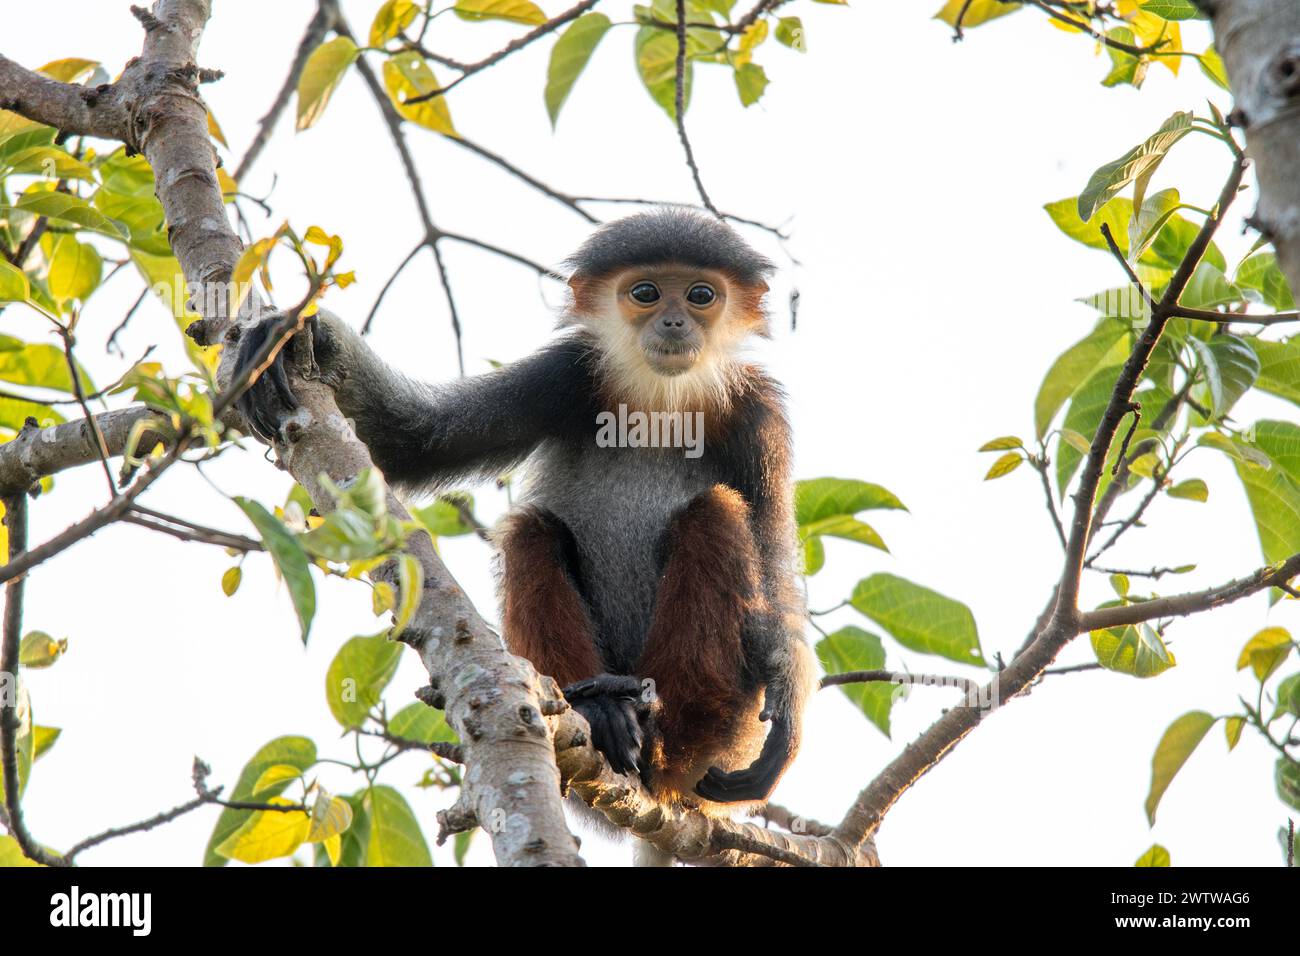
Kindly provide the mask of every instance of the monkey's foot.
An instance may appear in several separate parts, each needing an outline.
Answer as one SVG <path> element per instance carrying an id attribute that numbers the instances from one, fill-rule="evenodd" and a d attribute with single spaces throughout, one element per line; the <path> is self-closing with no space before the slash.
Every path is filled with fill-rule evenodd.
<path id="1" fill-rule="evenodd" d="M 593 746 L 603 754 L 614 771 L 621 774 L 634 774 L 640 772 L 646 733 L 644 723 L 649 714 L 649 705 L 641 699 L 642 685 L 638 678 L 626 675 L 603 674 L 574 683 L 563 690 L 567 702 L 585 718 L 590 726 Z"/>

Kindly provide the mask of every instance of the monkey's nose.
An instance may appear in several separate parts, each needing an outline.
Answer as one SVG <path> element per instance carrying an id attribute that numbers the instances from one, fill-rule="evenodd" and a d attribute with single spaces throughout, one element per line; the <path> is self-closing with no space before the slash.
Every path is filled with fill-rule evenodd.
<path id="1" fill-rule="evenodd" d="M 686 317 L 670 313 L 662 316 L 660 320 L 660 325 L 664 330 L 672 332 L 679 332 L 685 327 Z"/>

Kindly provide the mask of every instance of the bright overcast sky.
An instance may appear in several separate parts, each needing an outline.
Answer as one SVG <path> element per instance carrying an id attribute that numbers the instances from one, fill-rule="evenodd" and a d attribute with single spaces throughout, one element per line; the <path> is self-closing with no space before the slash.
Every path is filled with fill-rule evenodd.
<path id="1" fill-rule="evenodd" d="M 964 601 L 974 610 L 986 656 L 1011 654 L 1025 637 L 1060 570 L 1060 552 L 1030 470 L 987 485 L 978 445 L 999 434 L 1031 435 L 1033 394 L 1053 357 L 1088 331 L 1094 314 L 1073 299 L 1120 283 L 1114 261 L 1071 242 L 1052 226 L 1041 205 L 1080 192 L 1092 171 L 1152 133 L 1171 112 L 1229 103 L 1187 60 L 1180 79 L 1154 66 L 1144 90 L 1102 88 L 1108 61 L 1086 39 L 1050 28 L 1033 10 L 971 32 L 960 46 L 931 15 L 939 0 L 834 7 L 796 0 L 810 49 L 804 56 L 769 41 L 758 56 L 772 82 L 760 105 L 742 110 L 727 70 L 699 66 L 688 122 L 705 181 L 720 208 L 769 222 L 791 219 L 790 260 L 760 232 L 749 235 L 783 265 L 773 293 L 776 340 L 760 350 L 790 390 L 799 477 L 842 476 L 884 483 L 911 509 L 872 517 L 893 555 L 835 541 L 810 591 L 814 608 L 838 604 L 861 576 L 889 570 Z M 70 651 L 52 670 L 28 673 L 37 723 L 65 728 L 55 748 L 35 766 L 24 804 L 35 836 L 56 848 L 187 800 L 191 758 L 200 754 L 228 788 L 257 747 L 283 733 L 309 734 L 326 755 L 351 757 L 323 700 L 324 671 L 342 640 L 377 630 L 365 588 L 327 584 L 307 651 L 265 555 L 249 558 L 239 594 L 225 599 L 218 581 L 230 562 L 222 551 L 115 525 L 30 576 L 26 626 L 69 639 Z M 1300 626 L 1298 604 L 1255 598 L 1170 629 L 1179 667 L 1147 683 L 1103 672 L 1054 678 L 994 715 L 894 807 L 877 839 L 886 864 L 1128 864 L 1158 840 L 1179 864 L 1277 864 L 1285 809 L 1272 793 L 1273 753 L 1249 731 L 1231 756 L 1217 730 L 1172 784 L 1153 830 L 1142 813 L 1154 746 L 1171 720 L 1192 708 L 1227 713 L 1252 684 L 1233 673 L 1241 644 L 1265 623 Z M 693 200 L 673 126 L 645 94 L 633 69 L 630 27 L 606 37 L 552 133 L 541 97 L 550 42 L 541 42 L 456 88 L 449 103 L 460 131 L 568 193 Z M 289 114 L 243 188 L 274 205 L 269 221 L 249 206 L 256 232 L 316 223 L 342 236 L 359 281 L 328 304 L 359 326 L 384 280 L 420 235 L 413 203 L 374 103 L 355 74 L 345 80 L 317 128 L 295 136 Z M 555 264 L 589 233 L 585 221 L 455 146 L 414 127 L 408 132 L 439 223 Z M 805 816 L 836 821 L 862 786 L 950 703 L 953 692 L 920 689 L 896 708 L 890 741 L 832 689 L 814 700 L 802 754 L 775 797 Z M 199 61 L 227 75 L 203 91 L 239 158 L 281 82 L 314 3 L 218 0 Z M 1199 564 L 1170 588 L 1208 587 L 1256 567 L 1260 550 L 1238 481 L 1219 455 L 1196 454 L 1186 470 L 1210 483 L 1212 507 L 1162 500 L 1114 559 L 1129 566 Z M 524 355 L 551 335 L 554 297 L 530 272 L 470 248 L 445 247 L 460 305 L 468 370 Z M 140 50 L 141 34 L 124 1 L 64 0 L 57 11 L 8 0 L 0 12 L 3 53 L 31 67 L 68 55 L 101 60 L 111 75 Z M 424 256 L 390 290 L 371 342 L 410 375 L 441 380 L 456 374 L 447 310 Z M 152 833 L 111 842 L 84 855 L 88 864 L 197 864 L 216 814 L 205 810 Z M 95 295 L 80 328 L 80 356 L 101 383 L 125 368 L 103 345 L 139 290 L 124 273 Z M 1226 153 L 1206 137 L 1189 137 L 1162 168 L 1158 183 L 1180 187 L 1185 201 L 1210 206 L 1228 169 Z M 177 469 L 147 495 L 146 504 L 245 532 L 243 515 L 189 469 Z M 57 478 L 55 495 L 32 504 L 32 542 L 45 540 L 104 499 L 103 477 L 90 467 Z M 223 492 L 280 502 L 290 482 L 253 451 L 229 453 L 208 473 Z M 438 18 L 430 44 L 463 60 L 492 51 L 521 30 Z M 153 343 L 174 369 L 184 368 L 178 335 L 162 307 L 150 302 L 120 339 L 131 360 Z M 443 554 L 487 615 L 496 615 L 485 545 L 457 538 Z M 431 842 L 445 794 L 411 788 L 425 765 L 413 754 L 386 767 L 383 780 L 403 787 Z M 888 643 L 889 666 L 947 673 L 962 668 Z M 396 708 L 425 680 L 416 657 L 407 655 L 388 695 Z M 11 307 L 0 320 L 2 331 L 35 339 L 46 334 L 38 318 Z M 1252 396 L 1237 417 L 1288 416 L 1294 408 Z M 591 862 L 622 863 L 631 851 L 587 838 Z M 355 31 L 363 34 L 379 0 L 343 3 Z M 324 767 L 321 779 L 338 793 L 358 785 L 342 768 Z M 1220 240 L 1232 261 L 1248 248 L 1233 220 Z M 801 291 L 798 331 L 791 333 L 785 301 L 793 285 Z M 1092 659 L 1086 637 L 1062 654 L 1063 664 Z M 505 502 L 483 489 L 481 513 L 494 518 Z M 1084 594 L 1094 603 L 1110 592 L 1100 578 Z M 1203 24 L 1183 27 L 1200 50 Z M 481 838 L 474 859 L 491 860 Z M 829 622 L 855 623 L 851 609 Z"/>

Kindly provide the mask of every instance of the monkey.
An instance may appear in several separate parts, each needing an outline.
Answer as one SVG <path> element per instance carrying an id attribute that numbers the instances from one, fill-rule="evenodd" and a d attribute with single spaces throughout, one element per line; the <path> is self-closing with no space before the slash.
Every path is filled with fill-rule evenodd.
<path id="1" fill-rule="evenodd" d="M 716 814 L 766 800 L 797 753 L 812 672 L 800 593 L 790 472 L 791 442 L 783 389 L 743 349 L 752 338 L 771 336 L 764 301 L 774 266 L 721 220 L 686 207 L 657 207 L 599 227 L 567 261 L 568 289 L 557 338 L 530 356 L 481 375 L 438 385 L 420 384 L 391 369 L 344 322 L 322 311 L 312 322 L 314 361 L 386 480 L 404 493 L 435 492 L 455 482 L 490 479 L 524 464 L 523 498 L 494 531 L 503 638 L 509 650 L 559 682 L 567 701 L 591 726 L 591 741 L 616 773 L 638 775 L 657 800 Z M 297 405 L 281 357 L 244 393 L 238 405 L 256 436 L 270 442 Z M 615 421 L 656 421 L 680 439 L 697 422 L 695 449 L 646 442 L 629 427 L 624 441 L 611 441 Z M 239 362 L 249 363 L 269 333 L 270 319 L 241 338 Z"/>

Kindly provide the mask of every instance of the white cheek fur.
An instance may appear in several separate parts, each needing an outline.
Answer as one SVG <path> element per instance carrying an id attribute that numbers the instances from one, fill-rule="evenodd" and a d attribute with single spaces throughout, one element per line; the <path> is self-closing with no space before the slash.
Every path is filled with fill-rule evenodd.
<path id="1" fill-rule="evenodd" d="M 749 332 L 744 323 L 729 314 L 722 315 L 706 339 L 704 350 L 690 369 L 675 375 L 665 375 L 655 370 L 646 359 L 640 343 L 638 330 L 624 319 L 615 303 L 605 303 L 599 315 L 570 314 L 569 322 L 587 331 L 598 343 L 603 371 L 620 398 L 633 406 L 649 410 L 690 411 L 727 408 L 740 368 L 740 352 Z"/>

